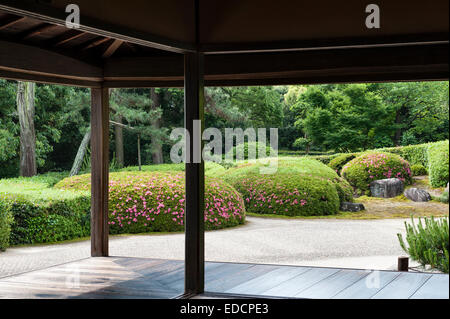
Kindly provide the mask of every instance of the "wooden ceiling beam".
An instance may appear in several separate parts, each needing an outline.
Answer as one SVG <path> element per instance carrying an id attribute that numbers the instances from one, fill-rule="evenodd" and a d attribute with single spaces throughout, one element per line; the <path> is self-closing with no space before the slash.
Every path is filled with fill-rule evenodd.
<path id="1" fill-rule="evenodd" d="M 114 40 L 107 48 L 103 54 L 102 57 L 105 58 L 110 58 L 124 42 L 121 40 Z"/>
<path id="2" fill-rule="evenodd" d="M 29 39 L 35 36 L 46 32 L 47 31 L 57 27 L 56 25 L 48 24 L 43 24 L 29 31 L 25 34 L 22 37 L 23 40 Z"/>
<path id="3" fill-rule="evenodd" d="M 67 83 L 71 81 L 78 82 L 99 82 L 103 81 L 103 72 L 102 68 L 84 62 L 58 53 L 28 45 L 0 40 L 0 71 L 8 72 L 11 74 L 23 74 L 32 75 L 38 82 L 44 82 L 49 78 L 56 79 L 60 79 L 62 83 Z"/>
<path id="4" fill-rule="evenodd" d="M 103 38 L 97 38 L 93 40 L 88 42 L 89 43 L 85 45 L 80 49 L 84 51 L 92 48 L 102 44 L 112 39 L 108 38 L 105 38 L 101 37 Z"/>
<path id="5" fill-rule="evenodd" d="M 77 39 L 85 35 L 86 33 L 74 30 L 71 30 L 64 33 L 58 37 L 54 40 L 52 46 L 56 47 L 59 46 L 60 46 L 69 42 Z"/>
<path id="6" fill-rule="evenodd" d="M 0 22 L 0 30 L 5 29 L 26 19 L 25 17 L 10 17 L 6 19 L 5 20 Z"/>

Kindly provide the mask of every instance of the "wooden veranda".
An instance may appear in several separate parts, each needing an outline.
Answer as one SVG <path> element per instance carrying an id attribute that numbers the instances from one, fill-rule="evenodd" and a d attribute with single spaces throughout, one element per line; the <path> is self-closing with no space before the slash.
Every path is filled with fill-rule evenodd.
<path id="1" fill-rule="evenodd" d="M 339 1 L 239 0 L 216 1 L 204 0 L 130 0 L 126 1 L 102 0 L 0 0 L 0 77 L 21 80 L 79 86 L 91 88 L 92 104 L 91 120 L 92 190 L 91 256 L 96 257 L 108 257 L 108 192 L 109 112 L 108 89 L 119 87 L 185 87 L 185 125 L 191 137 L 191 149 L 193 144 L 193 120 L 204 120 L 203 86 L 299 84 L 398 81 L 448 80 L 448 55 L 449 51 L 448 0 L 421 1 L 417 0 L 379 0 L 381 28 L 368 28 L 365 23 L 367 1 L 355 0 Z M 203 293 L 205 288 L 204 227 L 203 223 L 204 163 L 186 163 L 186 253 L 184 267 L 185 277 L 183 291 L 187 296 Z M 69 30 L 66 26 L 68 4 L 77 4 L 80 9 L 80 26 Z"/>

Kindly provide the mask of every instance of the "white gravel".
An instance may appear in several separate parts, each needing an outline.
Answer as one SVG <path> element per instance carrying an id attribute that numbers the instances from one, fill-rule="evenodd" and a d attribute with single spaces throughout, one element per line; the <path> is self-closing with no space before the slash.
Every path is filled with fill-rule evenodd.
<path id="1" fill-rule="evenodd" d="M 404 219 L 370 220 L 340 220 L 326 219 L 304 220 L 273 219 L 249 217 L 246 226 L 206 233 L 206 260 L 214 261 L 295 265 L 371 269 L 396 269 L 397 257 L 405 255 L 398 243 L 397 233 L 404 233 Z M 75 243 L 28 247 L 11 248 L 0 254 L 0 277 L 46 267 L 89 257 L 91 252 L 89 240 Z M 110 256 L 119 256 L 176 259 L 184 259 L 184 234 L 170 234 L 168 235 L 158 235 L 114 236 L 110 238 Z"/>

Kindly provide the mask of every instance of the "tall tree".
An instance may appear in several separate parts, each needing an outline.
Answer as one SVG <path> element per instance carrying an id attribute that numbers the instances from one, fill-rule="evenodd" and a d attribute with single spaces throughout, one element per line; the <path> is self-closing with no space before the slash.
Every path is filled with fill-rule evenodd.
<path id="1" fill-rule="evenodd" d="M 152 160 L 153 164 L 161 164 L 164 162 L 163 157 L 162 145 L 161 134 L 161 116 L 152 119 L 150 123 L 153 129 L 150 134 L 151 142 L 151 148 Z M 150 110 L 154 112 L 158 112 L 161 108 L 160 97 L 159 93 L 157 92 L 155 88 L 150 88 Z"/>
<path id="2" fill-rule="evenodd" d="M 35 109 L 35 84 L 30 82 L 18 82 L 17 91 L 17 108 L 20 126 L 20 175 L 26 177 L 30 177 L 37 174 L 36 155 L 36 136 L 34 123 Z"/>

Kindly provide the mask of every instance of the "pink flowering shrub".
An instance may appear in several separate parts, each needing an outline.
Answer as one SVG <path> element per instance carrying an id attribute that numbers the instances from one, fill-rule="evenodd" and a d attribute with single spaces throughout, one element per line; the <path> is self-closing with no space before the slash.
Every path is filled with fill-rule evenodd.
<path id="1" fill-rule="evenodd" d="M 185 197 L 184 184 L 185 186 L 184 172 L 121 172 L 119 173 L 110 173 L 109 191 L 109 217 L 110 233 L 115 234 L 124 233 L 167 232 L 184 231 Z M 245 223 L 245 206 L 240 194 L 231 186 L 224 182 L 214 178 L 207 178 L 205 185 L 205 230 L 211 230 L 234 226 Z M 65 189 L 81 189 L 86 190 L 90 189 L 90 174 L 65 179 L 54 187 Z"/>
<path id="2" fill-rule="evenodd" d="M 307 158 L 287 158 L 279 157 L 278 162 L 278 167 L 275 174 L 261 174 L 260 169 L 263 164 L 242 162 L 224 172 L 216 172 L 218 176 L 235 187 L 243 196 L 247 212 L 259 214 L 269 214 L 293 216 L 316 216 L 338 214 L 341 201 L 352 201 L 352 188 L 346 181 L 341 178 L 330 168 L 318 161 Z M 209 174 L 215 172 L 210 170 Z"/>
<path id="3" fill-rule="evenodd" d="M 377 180 L 392 178 L 399 178 L 407 185 L 412 184 L 412 175 L 409 163 L 401 157 L 397 155 L 388 153 L 366 153 L 354 159 L 346 164 L 343 168 L 341 174 L 354 188 L 362 194 L 365 194 L 369 192 L 371 182 Z"/>

